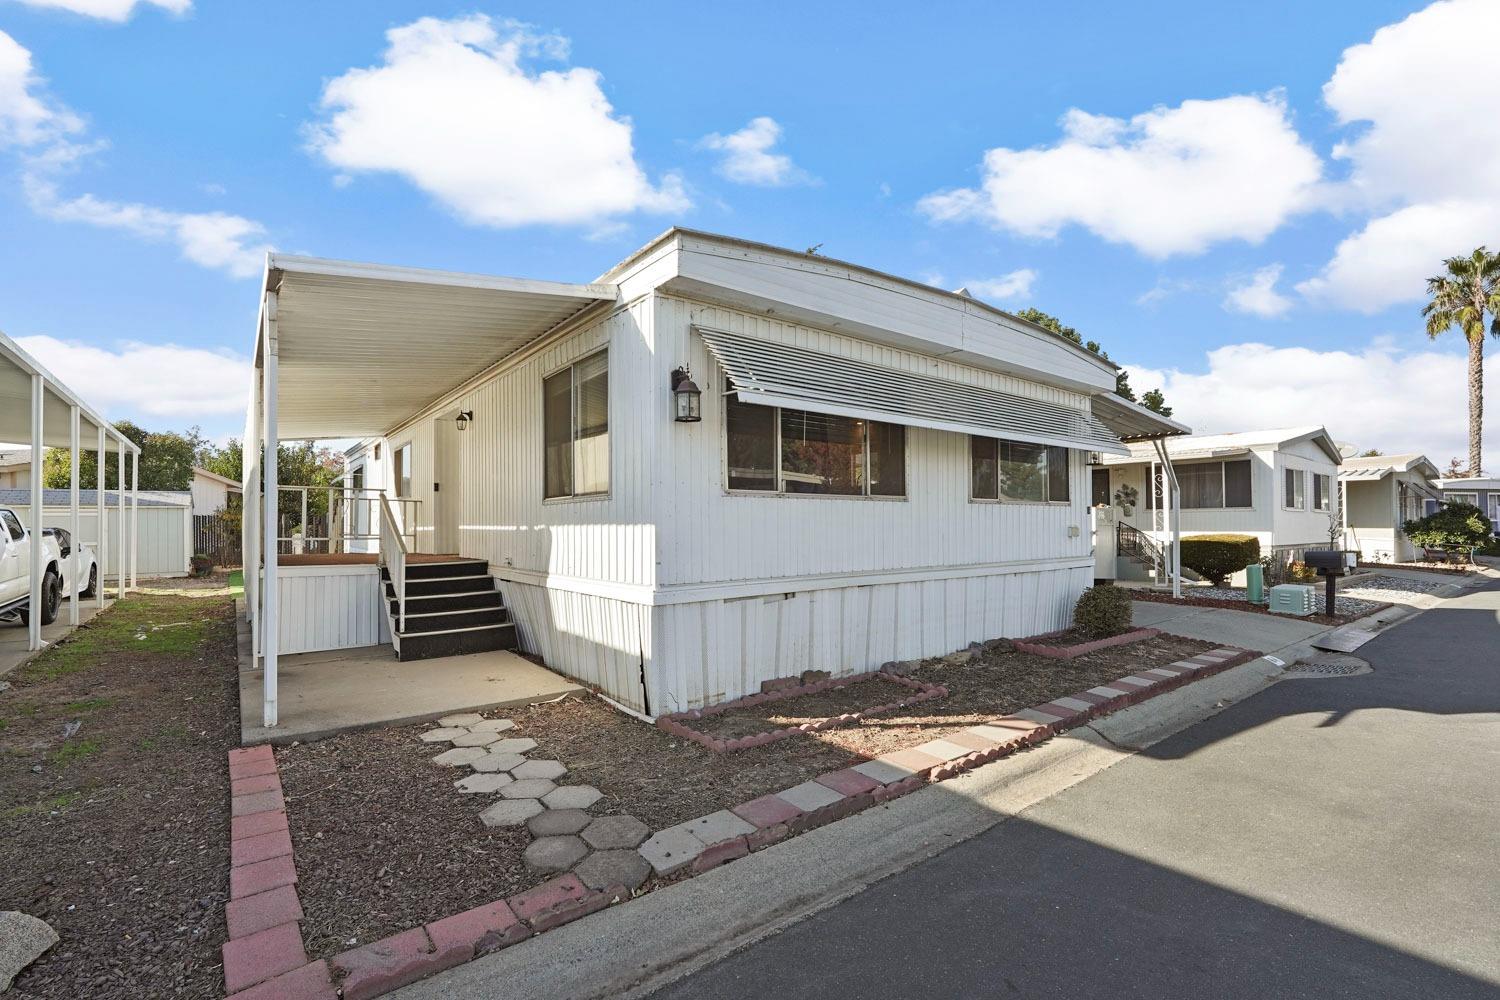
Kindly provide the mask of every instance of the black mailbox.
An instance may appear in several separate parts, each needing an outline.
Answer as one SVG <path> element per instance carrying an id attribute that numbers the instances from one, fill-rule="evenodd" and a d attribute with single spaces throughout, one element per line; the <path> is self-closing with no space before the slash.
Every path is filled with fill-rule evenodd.
<path id="1" fill-rule="evenodd" d="M 1316 570 L 1321 575 L 1337 576 L 1344 575 L 1346 568 L 1346 554 L 1340 550 L 1306 550 L 1303 559 L 1305 565 Z"/>

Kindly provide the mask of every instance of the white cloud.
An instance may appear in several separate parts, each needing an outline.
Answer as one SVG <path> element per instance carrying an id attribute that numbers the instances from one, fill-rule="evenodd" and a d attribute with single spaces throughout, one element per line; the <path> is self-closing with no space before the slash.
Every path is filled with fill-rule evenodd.
<path id="1" fill-rule="evenodd" d="M 68 198 L 60 193 L 59 178 L 78 169 L 106 145 L 101 141 L 83 141 L 84 125 L 79 115 L 45 95 L 43 83 L 33 70 L 30 52 L 0 31 L 0 146 L 18 153 L 22 163 L 21 184 L 33 210 L 52 219 L 124 231 L 146 240 L 175 243 L 184 259 L 243 278 L 261 273 L 264 254 L 270 248 L 264 227 L 255 221 L 223 212 L 194 213 L 176 211 L 141 203 L 121 203 L 87 193 Z"/>
<path id="2" fill-rule="evenodd" d="M 811 181 L 809 175 L 794 164 L 789 155 L 772 151 L 782 137 L 782 127 L 772 117 L 760 116 L 752 119 L 744 128 L 727 135 L 712 133 L 699 141 L 699 148 L 721 152 L 723 156 L 717 170 L 726 179 L 738 183 L 759 186 L 783 186 Z"/>
<path id="3" fill-rule="evenodd" d="M 1125 243 L 1154 258 L 1202 251 L 1214 243 L 1235 239 L 1258 243 L 1294 214 L 1313 208 L 1322 173 L 1322 160 L 1296 135 L 1282 93 L 1186 101 L 1174 108 L 1159 107 L 1126 120 L 1071 110 L 1062 118 L 1063 138 L 1054 145 L 1023 150 L 996 148 L 985 153 L 981 186 L 936 192 L 923 198 L 918 207 L 936 221 L 975 219 L 1024 236 L 1053 237 L 1069 224 L 1081 225 L 1110 242 Z"/>
<path id="4" fill-rule="evenodd" d="M 1434 4 L 1376 32 L 1370 41 L 1347 49 L 1322 94 L 1341 124 L 1361 130 L 1335 148 L 1334 157 L 1349 163 L 1349 178 L 1337 189 L 1342 201 L 1380 214 L 1342 242 L 1321 274 L 1296 286 L 1311 299 L 1368 312 L 1423 298 L 1426 277 L 1439 271 L 1441 260 L 1500 242 L 1500 119 L 1487 88 L 1475 85 L 1473 63 L 1463 53 L 1493 51 L 1500 46 L 1500 5 L 1490 0 L 1453 0 Z"/>
<path id="5" fill-rule="evenodd" d="M 1463 353 L 1399 349 L 1391 339 L 1378 340 L 1359 351 L 1328 351 L 1250 343 L 1230 345 L 1206 352 L 1204 371 L 1161 370 L 1125 365 L 1134 386 L 1161 386 L 1175 415 L 1200 434 L 1303 424 L 1323 424 L 1337 440 L 1392 453 L 1411 451 L 1424 453 L 1442 468 L 1450 456 L 1467 454 L 1466 358 Z M 1487 406 L 1500 407 L 1500 364 L 1491 359 L 1486 378 Z M 1500 444 L 1493 434 L 1487 439 L 1486 467 L 1500 467 Z"/>
<path id="6" fill-rule="evenodd" d="M 526 63 L 533 59 L 565 60 L 568 46 L 563 37 L 536 34 L 520 23 L 475 15 L 449 20 L 426 18 L 389 30 L 382 65 L 351 69 L 327 83 L 320 102 L 326 117 L 308 128 L 311 148 L 343 173 L 390 172 L 405 178 L 468 222 L 499 227 L 545 224 L 601 225 L 629 212 L 683 212 L 690 204 L 679 177 L 668 173 L 654 186 L 634 157 L 631 120 L 617 115 L 602 91 L 600 73 L 585 67 L 533 71 Z"/>
<path id="7" fill-rule="evenodd" d="M 86 399 L 109 413 L 193 422 L 202 417 L 242 414 L 251 373 L 250 359 L 230 351 L 125 341 L 113 349 L 60 340 L 47 335 L 17 337 L 19 345 Z"/>
<path id="8" fill-rule="evenodd" d="M 29 6 L 63 10 L 89 17 L 123 23 L 132 16 L 137 6 L 156 6 L 174 14 L 183 14 L 192 8 L 192 0 L 19 0 Z"/>
<path id="9" fill-rule="evenodd" d="M 1275 318 L 1284 315 L 1291 307 L 1291 300 L 1277 291 L 1275 287 L 1283 271 L 1283 265 L 1277 263 L 1259 269 L 1247 280 L 1230 288 L 1223 302 L 1223 307 L 1230 311 L 1244 313 L 1265 318 Z"/>
<path id="10" fill-rule="evenodd" d="M 995 278 L 981 279 L 965 282 L 965 287 L 972 293 L 983 298 L 995 300 L 1006 300 L 1029 296 L 1039 275 L 1037 271 L 1026 267 Z"/>

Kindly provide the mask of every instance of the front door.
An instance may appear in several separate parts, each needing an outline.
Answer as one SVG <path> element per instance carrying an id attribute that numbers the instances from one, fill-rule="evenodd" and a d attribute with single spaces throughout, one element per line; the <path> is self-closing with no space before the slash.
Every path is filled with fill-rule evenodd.
<path id="1" fill-rule="evenodd" d="M 434 551 L 442 553 L 459 553 L 461 549 L 459 524 L 462 495 L 460 474 L 461 464 L 460 432 L 454 414 L 436 418 L 434 430 L 435 455 L 434 468 L 433 501 Z"/>

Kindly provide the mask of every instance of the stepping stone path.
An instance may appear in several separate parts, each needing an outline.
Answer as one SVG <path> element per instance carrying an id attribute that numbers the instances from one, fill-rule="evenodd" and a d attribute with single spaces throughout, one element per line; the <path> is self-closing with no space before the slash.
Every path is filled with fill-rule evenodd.
<path id="1" fill-rule="evenodd" d="M 540 873 L 551 874 L 573 871 L 585 886 L 601 890 L 617 886 L 637 890 L 652 873 L 652 865 L 638 850 L 651 832 L 644 823 L 628 815 L 597 816 L 587 811 L 604 797 L 598 789 L 587 785 L 559 785 L 569 771 L 563 761 L 525 756 L 539 746 L 533 738 L 513 735 L 517 725 L 510 719 L 488 719 L 478 713 L 460 713 L 441 718 L 437 727 L 424 731 L 419 738 L 423 744 L 446 744 L 450 747 L 432 758 L 434 764 L 470 772 L 452 783 L 458 794 L 483 796 L 490 801 L 477 817 L 485 827 L 525 827 L 533 839 L 524 853 L 527 866 Z"/>

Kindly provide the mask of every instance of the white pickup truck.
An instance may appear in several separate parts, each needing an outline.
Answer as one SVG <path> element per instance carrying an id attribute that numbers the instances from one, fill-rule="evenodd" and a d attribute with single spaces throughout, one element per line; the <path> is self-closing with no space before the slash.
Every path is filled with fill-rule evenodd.
<path id="1" fill-rule="evenodd" d="M 98 585 L 98 568 L 94 554 L 85 546 L 75 541 L 67 530 L 57 528 L 42 528 L 41 535 L 43 574 L 41 624 L 50 624 L 55 620 L 61 600 L 74 592 L 73 588 L 81 586 L 80 597 L 93 596 Z M 35 538 L 12 509 L 0 506 L 0 622 L 18 620 L 27 624 L 30 614 L 30 547 Z"/>

